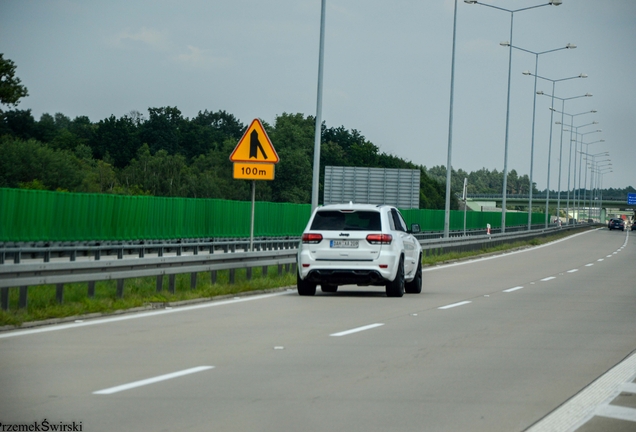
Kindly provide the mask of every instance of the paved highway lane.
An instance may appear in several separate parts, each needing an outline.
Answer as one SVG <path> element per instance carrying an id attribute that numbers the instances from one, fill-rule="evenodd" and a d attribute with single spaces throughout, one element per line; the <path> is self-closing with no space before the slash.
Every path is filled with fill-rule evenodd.
<path id="1" fill-rule="evenodd" d="M 0 421 L 5 424 L 31 423 L 45 419 L 51 422 L 81 422 L 84 431 L 130 430 L 273 431 L 287 430 L 408 431 L 524 431 L 630 355 L 636 347 L 636 295 L 634 262 L 636 247 L 625 233 L 597 230 L 539 248 L 425 271 L 423 294 L 387 299 L 382 288 L 342 287 L 338 293 L 299 298 L 294 291 L 141 314 L 40 329 L 0 333 Z M 593 414 L 583 413 L 579 423 Z"/>

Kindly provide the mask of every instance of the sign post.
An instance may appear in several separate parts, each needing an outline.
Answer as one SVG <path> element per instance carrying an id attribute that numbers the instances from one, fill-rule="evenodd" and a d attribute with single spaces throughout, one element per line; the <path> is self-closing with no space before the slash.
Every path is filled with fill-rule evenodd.
<path id="1" fill-rule="evenodd" d="M 250 251 L 253 251 L 255 200 L 255 185 L 256 180 L 274 180 L 274 166 L 280 160 L 260 120 L 254 119 L 240 140 L 230 156 L 230 161 L 234 162 L 233 169 L 233 179 L 239 179 L 252 180 L 251 195 L 252 204 L 251 211 L 250 234 Z"/>

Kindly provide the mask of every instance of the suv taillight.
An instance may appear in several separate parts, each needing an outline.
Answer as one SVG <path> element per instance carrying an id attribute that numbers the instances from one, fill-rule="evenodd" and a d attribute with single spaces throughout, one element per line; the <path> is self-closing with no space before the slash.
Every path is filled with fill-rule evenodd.
<path id="1" fill-rule="evenodd" d="M 392 240 L 392 235 L 388 234 L 371 234 L 367 235 L 366 240 L 371 244 L 391 244 Z"/>
<path id="2" fill-rule="evenodd" d="M 302 236 L 302 243 L 315 244 L 320 243 L 324 237 L 320 234 L 308 233 L 304 233 Z"/>

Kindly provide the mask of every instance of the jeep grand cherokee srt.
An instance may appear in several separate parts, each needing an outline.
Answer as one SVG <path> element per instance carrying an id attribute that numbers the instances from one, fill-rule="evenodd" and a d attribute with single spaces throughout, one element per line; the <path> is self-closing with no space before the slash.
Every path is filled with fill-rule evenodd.
<path id="1" fill-rule="evenodd" d="M 387 297 L 401 297 L 405 293 L 420 293 L 422 288 L 421 247 L 414 234 L 419 232 L 419 225 L 413 224 L 408 231 L 405 221 L 397 208 L 386 205 L 358 204 L 339 204 L 320 207 L 315 209 L 302 236 L 298 251 L 297 261 L 298 265 L 297 286 L 299 295 L 315 295 L 318 284 L 323 292 L 336 292 L 339 285 L 352 284 L 363 286 L 385 286 Z"/>

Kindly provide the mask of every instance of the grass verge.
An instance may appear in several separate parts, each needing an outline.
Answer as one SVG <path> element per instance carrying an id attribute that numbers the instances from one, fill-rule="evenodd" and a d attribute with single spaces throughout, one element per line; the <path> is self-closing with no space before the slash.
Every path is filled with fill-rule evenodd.
<path id="1" fill-rule="evenodd" d="M 94 298 L 87 298 L 87 283 L 66 284 L 64 290 L 64 302 L 60 305 L 56 299 L 55 285 L 29 286 L 28 304 L 26 309 L 18 309 L 19 291 L 15 288 L 10 290 L 8 311 L 0 310 L 0 326 L 19 326 L 25 323 L 56 318 L 74 317 L 89 314 L 109 314 L 134 308 L 160 306 L 185 300 L 202 299 L 291 286 L 295 286 L 296 280 L 294 273 L 285 273 L 279 277 L 277 266 L 268 268 L 267 275 L 263 277 L 261 268 L 252 268 L 252 280 L 247 280 L 245 269 L 235 271 L 235 284 L 229 284 L 229 271 L 218 271 L 216 283 L 212 284 L 209 273 L 198 273 L 196 289 L 190 289 L 190 274 L 176 275 L 175 293 L 171 294 L 165 287 L 167 283 L 164 279 L 164 290 L 156 293 L 156 277 L 151 277 L 126 280 L 123 299 L 116 296 L 116 281 L 96 282 Z M 576 233 L 569 231 L 542 238 L 508 244 L 476 251 L 457 253 L 449 253 L 423 257 L 422 264 L 428 266 L 464 259 L 485 254 L 539 245 L 560 239 Z"/>

